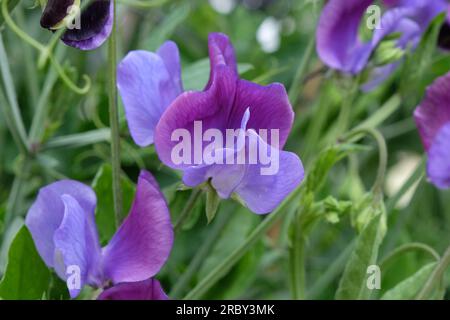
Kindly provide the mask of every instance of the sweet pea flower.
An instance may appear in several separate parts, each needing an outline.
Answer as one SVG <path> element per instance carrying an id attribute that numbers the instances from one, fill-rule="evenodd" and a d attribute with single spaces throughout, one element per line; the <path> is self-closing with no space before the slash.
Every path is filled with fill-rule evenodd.
<path id="1" fill-rule="evenodd" d="M 436 80 L 427 90 L 425 98 L 415 111 L 414 115 L 423 144 L 428 154 L 427 174 L 431 182 L 439 188 L 444 189 L 450 188 L 450 72 L 448 74 Z"/>
<path id="2" fill-rule="evenodd" d="M 399 34 L 398 38 L 385 44 L 386 61 L 381 65 L 375 66 L 370 79 L 365 88 L 370 90 L 386 79 L 399 65 L 399 59 L 404 51 L 415 48 L 426 30 L 435 17 L 448 9 L 449 5 L 446 0 L 383 0 L 387 9 L 382 16 L 379 23 L 375 28 L 369 41 L 365 42 L 360 39 L 359 31 L 364 16 L 369 6 L 373 4 L 374 0 L 331 0 L 325 5 L 320 18 L 317 33 L 317 51 L 322 61 L 331 68 L 350 74 L 359 74 L 368 66 L 370 59 L 388 36 Z M 445 25 L 440 37 L 442 44 L 446 38 Z"/>
<path id="3" fill-rule="evenodd" d="M 41 189 L 36 200 L 29 210 L 26 219 L 26 225 L 30 231 L 40 256 L 49 268 L 53 268 L 61 279 L 67 282 L 70 296 L 75 299 L 85 285 L 105 289 L 99 299 L 167 299 L 158 281 L 153 278 L 164 264 L 170 253 L 173 242 L 173 232 L 168 207 L 157 183 L 149 172 L 141 171 L 138 181 L 135 198 L 128 216 L 107 245 L 101 249 L 95 222 L 96 195 L 90 187 L 74 180 L 64 180 L 53 183 Z M 75 272 L 78 277 L 71 279 Z"/>
<path id="4" fill-rule="evenodd" d="M 97 48 L 103 44 L 109 36 L 112 30 L 114 10 L 113 1 L 107 0 L 94 0 L 80 13 L 80 0 L 48 0 L 42 15 L 40 23 L 42 27 L 53 31 L 62 28 L 68 28 L 63 34 L 61 39 L 66 45 L 83 50 L 92 50 Z"/>
<path id="5" fill-rule="evenodd" d="M 128 123 L 132 136 L 138 145 L 145 146 L 154 142 L 157 153 L 162 162 L 171 168 L 184 171 L 183 182 L 190 187 L 196 187 L 206 182 L 210 183 L 220 197 L 224 199 L 236 194 L 252 212 L 263 214 L 273 211 L 292 190 L 300 184 L 304 177 L 304 169 L 298 156 L 293 153 L 282 151 L 287 139 L 293 123 L 294 114 L 284 87 L 277 83 L 265 87 L 239 78 L 234 48 L 225 34 L 214 33 L 209 35 L 209 52 L 211 64 L 210 78 L 203 92 L 189 91 L 183 93 L 178 49 L 175 44 L 169 42 L 165 44 L 155 53 L 140 51 L 131 52 L 120 64 L 118 70 L 118 86 L 123 99 Z M 236 145 L 230 148 L 214 143 L 210 144 L 204 143 L 188 152 L 191 158 L 201 157 L 207 151 L 217 159 L 222 160 L 215 163 L 179 163 L 173 159 L 173 152 L 179 143 L 171 135 L 180 130 L 191 135 L 191 139 L 195 139 L 194 126 L 199 123 L 203 126 L 201 134 L 214 131 L 226 136 L 228 130 L 239 130 Z M 226 161 L 243 154 L 246 159 L 256 152 L 249 147 L 253 144 L 277 157 L 277 170 L 271 174 L 261 174 L 266 168 L 260 161 L 253 163 L 233 163 Z M 260 136 L 261 130 L 274 131 L 278 132 L 278 137 Z M 195 141 L 189 139 L 189 145 L 196 145 Z"/>

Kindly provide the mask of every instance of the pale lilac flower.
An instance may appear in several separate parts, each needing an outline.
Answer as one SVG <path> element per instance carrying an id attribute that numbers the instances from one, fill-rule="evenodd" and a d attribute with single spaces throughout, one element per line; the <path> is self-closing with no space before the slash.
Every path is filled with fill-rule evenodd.
<path id="1" fill-rule="evenodd" d="M 68 286 L 71 297 L 75 298 L 86 284 L 96 288 L 108 289 L 102 296 L 111 297 L 131 297 L 135 294 L 140 295 L 143 290 L 152 290 L 151 297 L 166 297 L 157 281 L 152 279 L 158 272 L 167 260 L 173 244 L 173 232 L 168 208 L 164 198 L 156 182 L 149 172 L 142 171 L 139 177 L 134 201 L 128 216 L 105 248 L 100 247 L 95 220 L 96 196 L 91 188 L 77 181 L 65 180 L 53 183 L 41 189 L 36 200 L 29 210 L 26 220 L 26 225 L 30 231 L 39 253 L 48 267 L 53 268 L 61 279 L 68 281 Z M 79 271 L 79 287 L 70 285 L 70 274 Z"/>

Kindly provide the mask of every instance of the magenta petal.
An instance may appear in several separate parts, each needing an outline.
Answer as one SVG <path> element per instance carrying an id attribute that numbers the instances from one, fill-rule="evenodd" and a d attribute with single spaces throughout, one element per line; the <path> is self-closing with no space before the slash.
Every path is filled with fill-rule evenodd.
<path id="1" fill-rule="evenodd" d="M 294 113 L 284 86 L 281 84 L 275 83 L 267 86 L 263 86 L 241 79 L 238 83 L 237 95 L 234 104 L 233 111 L 229 119 L 228 128 L 239 128 L 241 122 L 245 112 L 249 109 L 251 116 L 247 124 L 246 128 L 255 130 L 264 129 L 268 130 L 273 129 L 279 130 L 279 149 L 282 149 L 285 144 L 292 127 L 294 119 Z"/>
<path id="2" fill-rule="evenodd" d="M 158 280 L 152 278 L 150 279 L 138 282 L 120 283 L 104 291 L 99 295 L 98 300 L 168 300 L 167 296 L 163 290 Z"/>
<path id="3" fill-rule="evenodd" d="M 434 141 L 431 146 L 428 153 L 428 158 L 427 170 L 428 176 L 431 182 L 439 188 L 444 189 L 450 188 L 450 121 L 447 124 L 443 126 L 436 136 Z"/>
<path id="4" fill-rule="evenodd" d="M 194 130 L 194 121 L 201 121 L 203 133 L 210 128 L 216 128 L 224 131 L 227 127 L 227 122 L 233 106 L 234 99 L 236 92 L 237 79 L 235 74 L 228 67 L 222 66 L 216 67 L 215 78 L 210 88 L 203 92 L 186 92 L 182 94 L 173 102 L 162 116 L 156 128 L 155 135 L 155 146 L 159 157 L 163 163 L 172 168 L 181 168 L 186 166 L 173 163 L 172 158 L 172 151 L 179 141 L 172 141 L 172 135 L 176 130 L 183 129 L 187 130 L 191 136 L 193 146 Z M 191 158 L 194 158 L 192 154 Z"/>
<path id="5" fill-rule="evenodd" d="M 221 66 L 225 66 L 229 67 L 231 72 L 238 76 L 238 71 L 235 52 L 234 48 L 229 39 L 227 35 L 220 33 L 211 33 L 208 38 L 208 42 L 210 62 L 210 78 L 205 90 L 209 88 L 212 84 L 213 79 L 214 81 L 216 67 Z"/>
<path id="6" fill-rule="evenodd" d="M 55 246 L 53 237 L 56 230 L 60 227 L 64 217 L 65 211 L 65 206 L 61 198 L 62 195 L 69 195 L 75 199 L 84 212 L 89 218 L 89 220 L 94 221 L 94 215 L 96 204 L 96 197 L 94 191 L 89 187 L 76 181 L 68 180 L 63 180 L 51 184 L 45 187 L 40 189 L 39 193 L 36 200 L 30 208 L 27 215 L 25 223 L 30 231 L 39 253 L 48 267 L 54 267 Z"/>
<path id="7" fill-rule="evenodd" d="M 165 200 L 156 182 L 149 172 L 142 171 L 139 178 L 134 202 L 128 216 L 125 220 L 108 245 L 104 249 L 104 261 L 103 259 L 105 277 L 112 280 L 114 283 L 142 281 L 152 277 L 159 271 L 169 256 L 173 242 L 173 230 L 167 205 Z"/>
<path id="8" fill-rule="evenodd" d="M 154 143 L 154 131 L 156 126 L 165 110 L 182 91 L 181 80 L 181 69 L 178 50 L 176 46 L 173 42 L 167 42 L 159 49 L 158 54 L 145 51 L 132 51 L 121 62 L 118 67 L 118 87 L 124 103 L 125 111 L 128 124 L 131 134 L 137 145 L 144 147 Z"/>
<path id="9" fill-rule="evenodd" d="M 73 275 L 73 282 L 69 280 L 70 284 L 69 291 L 72 298 L 76 297 L 86 283 L 93 285 L 101 285 L 101 277 L 100 266 L 101 252 L 96 231 L 92 221 L 80 205 L 76 199 L 69 195 L 65 194 L 60 197 L 65 205 L 64 217 L 60 226 L 54 233 L 54 244 L 55 246 L 54 263 L 55 270 L 62 279 L 66 280 L 67 277 Z M 79 281 L 75 279 L 79 276 Z"/>
<path id="10" fill-rule="evenodd" d="M 415 111 L 414 115 L 422 140 L 426 150 L 429 150 L 438 133 L 444 125 L 450 121 L 450 73 L 437 79 L 427 90 L 425 98 L 417 108 Z"/>

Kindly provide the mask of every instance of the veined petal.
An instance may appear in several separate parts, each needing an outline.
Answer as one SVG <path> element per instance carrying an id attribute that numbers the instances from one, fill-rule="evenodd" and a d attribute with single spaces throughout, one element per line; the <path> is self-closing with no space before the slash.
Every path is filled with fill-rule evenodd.
<path id="1" fill-rule="evenodd" d="M 55 271 L 64 280 L 73 274 L 73 281 L 69 286 L 69 291 L 72 298 L 76 297 L 86 283 L 93 285 L 101 285 L 102 277 L 100 267 L 101 252 L 97 234 L 93 229 L 92 222 L 89 216 L 83 209 L 75 198 L 67 194 L 60 196 L 65 208 L 64 217 L 60 226 L 54 233 L 54 243 L 55 247 L 54 260 Z"/>
<path id="2" fill-rule="evenodd" d="M 81 24 L 80 28 L 68 29 L 63 35 L 61 39 L 66 45 L 83 50 L 92 50 L 97 48 L 105 42 L 109 36 L 112 30 L 114 18 L 114 2 L 109 0 L 95 0 L 82 12 L 80 20 Z"/>
<path id="3" fill-rule="evenodd" d="M 98 300 L 168 300 L 167 296 L 164 292 L 158 280 L 152 278 L 150 279 L 138 282 L 120 283 L 104 291 L 99 295 Z"/>
<path id="4" fill-rule="evenodd" d="M 359 73 L 365 66 L 373 48 L 369 43 L 363 45 L 360 41 L 358 33 L 360 24 L 363 16 L 368 6 L 372 4 L 373 0 L 330 0 L 325 6 L 322 12 L 319 22 L 317 32 L 317 50 L 320 57 L 323 62 L 332 68 L 351 73 Z"/>
<path id="5" fill-rule="evenodd" d="M 103 260 L 104 272 L 107 279 L 111 279 L 114 283 L 143 281 L 152 277 L 159 271 L 169 256 L 173 242 L 173 230 L 167 205 L 165 200 L 156 182 L 149 172 L 142 171 L 139 177 L 135 198 L 129 214 L 108 245 L 103 250 Z"/>
<path id="6" fill-rule="evenodd" d="M 188 132 L 192 148 L 190 157 L 194 160 L 194 154 L 197 150 L 194 146 L 194 128 L 195 122 L 201 122 L 202 131 L 200 134 L 211 128 L 222 130 L 226 129 L 229 116 L 233 106 L 234 98 L 236 93 L 237 79 L 236 75 L 226 66 L 217 66 L 214 75 L 214 80 L 210 88 L 203 92 L 196 92 L 192 91 L 181 94 L 168 108 L 164 113 L 156 127 L 155 136 L 155 146 L 159 157 L 163 163 L 172 168 L 185 168 L 190 165 L 182 165 L 174 163 L 172 156 L 172 152 L 174 148 L 179 142 L 173 140 L 172 135 L 179 130 L 184 130 Z M 202 144 L 198 150 L 203 150 Z"/>
<path id="7" fill-rule="evenodd" d="M 54 234 L 56 230 L 60 227 L 64 217 L 66 208 L 62 199 L 62 195 L 69 195 L 76 200 L 86 216 L 88 221 L 91 221 L 92 233 L 95 229 L 94 218 L 96 203 L 96 197 L 94 191 L 89 187 L 79 182 L 70 180 L 63 180 L 51 184 L 41 189 L 40 190 L 36 200 L 30 208 L 27 215 L 25 223 L 30 231 L 39 253 L 48 267 L 54 267 L 54 257 L 55 253 Z"/>
<path id="8" fill-rule="evenodd" d="M 125 111 L 128 124 L 131 134 L 137 145 L 144 147 L 154 143 L 154 131 L 156 126 L 165 110 L 182 91 L 181 80 L 181 69 L 178 50 L 177 46 L 172 42 L 167 42 L 159 49 L 158 54 L 145 51 L 133 51 L 126 56 L 118 66 L 118 87 L 124 103 Z"/>
<path id="9" fill-rule="evenodd" d="M 450 121 L 440 129 L 435 138 L 428 152 L 428 158 L 427 170 L 428 176 L 431 182 L 439 188 L 444 189 L 450 188 Z"/>
<path id="10" fill-rule="evenodd" d="M 261 129 L 270 130 L 279 130 L 279 141 L 277 141 L 279 148 L 282 149 L 286 142 L 292 127 L 294 119 L 294 113 L 284 86 L 278 83 L 271 84 L 267 86 L 263 86 L 241 79 L 238 83 L 237 93 L 232 112 L 230 116 L 227 128 L 239 128 L 243 116 L 247 109 L 249 109 L 251 116 L 245 128 L 257 131 Z M 269 144 L 273 145 L 272 141 L 268 141 Z"/>
<path id="11" fill-rule="evenodd" d="M 414 114 L 415 120 L 424 145 L 426 150 L 429 150 L 435 139 L 438 133 L 444 125 L 450 121 L 450 72 L 448 74 L 439 78 L 427 89 L 425 98 L 417 108 Z"/>

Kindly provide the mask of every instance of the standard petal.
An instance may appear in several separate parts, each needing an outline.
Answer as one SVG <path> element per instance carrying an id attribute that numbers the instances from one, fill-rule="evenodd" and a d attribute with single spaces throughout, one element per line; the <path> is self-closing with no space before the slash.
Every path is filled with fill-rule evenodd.
<path id="1" fill-rule="evenodd" d="M 47 266 L 54 267 L 54 260 L 55 248 L 53 236 L 55 232 L 61 225 L 65 211 L 65 206 L 61 198 L 62 195 L 67 194 L 74 198 L 82 209 L 93 223 L 95 217 L 96 197 L 94 191 L 89 187 L 79 182 L 70 180 L 63 180 L 51 184 L 41 189 L 40 190 L 36 200 L 30 208 L 26 218 L 26 224 L 31 233 L 37 249 Z"/>
<path id="2" fill-rule="evenodd" d="M 152 278 L 150 279 L 138 282 L 120 283 L 104 291 L 99 295 L 98 300 L 168 300 L 167 296 L 163 290 L 158 280 Z"/>
<path id="3" fill-rule="evenodd" d="M 208 42 L 210 62 L 210 78 L 205 90 L 209 88 L 212 84 L 213 79 L 214 81 L 216 67 L 221 66 L 225 66 L 229 68 L 231 72 L 238 76 L 238 71 L 236 57 L 234 48 L 232 44 L 227 35 L 220 33 L 210 33 L 208 38 Z"/>
<path id="4" fill-rule="evenodd" d="M 291 130 L 294 119 L 294 113 L 284 86 L 277 83 L 266 86 L 262 86 L 245 80 L 239 80 L 237 92 L 233 108 L 227 127 L 232 129 L 239 128 L 243 117 L 247 109 L 249 109 L 251 116 L 247 124 L 246 129 L 253 129 L 256 131 L 263 129 L 268 130 L 270 135 L 270 130 L 274 129 L 279 131 L 279 140 L 277 142 L 281 150 L 284 146 Z M 267 141 L 272 145 L 271 141 Z"/>
<path id="5" fill-rule="evenodd" d="M 446 75 L 439 78 L 427 89 L 425 98 L 417 108 L 414 114 L 415 120 L 424 145 L 426 150 L 430 148 L 438 133 L 445 124 L 450 121 L 450 72 Z"/>
<path id="6" fill-rule="evenodd" d="M 201 122 L 201 130 L 200 134 L 211 128 L 224 131 L 227 127 L 228 120 L 233 106 L 234 98 L 236 93 L 237 77 L 227 66 L 218 66 L 214 75 L 214 80 L 210 88 L 203 92 L 186 92 L 182 94 L 173 102 L 162 116 L 156 128 L 155 135 L 155 146 L 159 157 L 163 163 L 173 168 L 186 168 L 193 164 L 195 151 L 199 153 L 203 150 L 203 146 L 199 145 L 197 150 L 194 144 L 194 126 L 195 122 Z M 192 160 L 190 164 L 176 164 L 173 160 L 172 152 L 179 141 L 173 141 L 173 135 L 181 129 L 189 133 L 189 139 L 186 143 L 192 146 L 190 158 Z"/>
<path id="7" fill-rule="evenodd" d="M 107 39 L 111 33 L 114 20 L 114 2 L 109 0 L 97 0 L 93 2 L 82 12 L 80 20 L 81 24 L 80 28 L 75 28 L 67 30 L 63 35 L 61 39 L 66 45 L 83 50 L 92 50 L 101 46 Z"/>
<path id="8" fill-rule="evenodd" d="M 137 145 L 144 147 L 154 143 L 154 131 L 156 126 L 165 110 L 182 91 L 180 76 L 179 54 L 176 45 L 172 43 L 166 43 L 160 50 L 162 57 L 157 54 L 145 51 L 134 51 L 128 54 L 118 66 L 118 87 L 124 103 L 126 116 L 130 132 Z M 178 62 L 177 66 L 172 64 Z"/>
<path id="9" fill-rule="evenodd" d="M 68 280 L 69 291 L 72 298 L 76 297 L 86 283 L 97 286 L 101 285 L 102 279 L 100 268 L 101 251 L 96 230 L 93 230 L 90 215 L 86 213 L 75 198 L 67 194 L 63 194 L 60 198 L 64 204 L 64 216 L 60 226 L 54 233 L 54 243 L 55 247 L 54 260 L 54 265 L 56 273 L 64 280 Z"/>
<path id="10" fill-rule="evenodd" d="M 365 67 L 373 49 L 372 45 L 368 44 L 361 44 L 358 33 L 362 18 L 368 6 L 372 4 L 373 0 L 330 0 L 325 6 L 322 12 L 319 22 L 317 32 L 317 51 L 322 61 L 330 67 L 344 72 L 353 73 L 358 73 Z"/>
<path id="11" fill-rule="evenodd" d="M 238 194 L 252 212 L 259 214 L 264 214 L 269 213 L 275 209 L 304 179 L 304 169 L 301 161 L 296 154 L 272 148 L 265 143 L 263 139 L 259 138 L 258 143 L 258 148 L 263 148 L 268 151 L 267 155 L 271 155 L 271 161 L 265 165 L 261 165 L 261 158 L 259 163 L 247 165 L 245 175 L 234 191 Z M 252 133 L 257 136 L 255 132 Z"/>
<path id="12" fill-rule="evenodd" d="M 129 215 L 103 251 L 104 257 L 103 261 L 105 278 L 112 280 L 114 283 L 142 281 L 152 277 L 159 271 L 169 256 L 173 242 L 173 230 L 167 205 L 165 200 L 156 182 L 149 172 L 142 171 L 139 178 L 134 202 L 130 211 Z"/>

